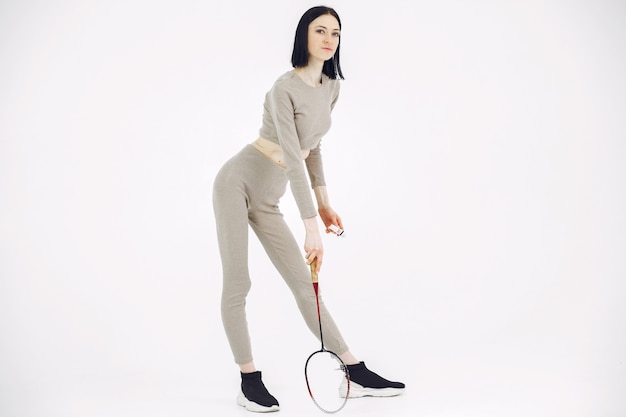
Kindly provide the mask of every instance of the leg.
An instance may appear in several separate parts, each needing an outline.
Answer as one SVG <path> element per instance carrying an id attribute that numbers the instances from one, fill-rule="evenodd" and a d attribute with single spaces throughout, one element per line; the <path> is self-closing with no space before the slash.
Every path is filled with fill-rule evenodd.
<path id="1" fill-rule="evenodd" d="M 276 206 L 267 205 L 263 207 L 255 208 L 251 211 L 250 220 L 251 226 L 257 235 L 272 262 L 287 284 L 295 298 L 300 311 L 307 325 L 313 334 L 319 339 L 319 328 L 315 296 L 311 281 L 310 271 L 305 262 L 303 256 L 296 241 Z M 338 328 L 324 304 L 323 299 L 320 294 L 320 312 L 324 334 L 324 341 L 329 350 L 350 355 L 346 344 Z"/>
<path id="2" fill-rule="evenodd" d="M 218 240 L 223 272 L 223 283 L 221 305 L 221 311 L 224 328 L 236 363 L 241 364 L 248 364 L 252 362 L 251 346 L 245 311 L 246 298 L 251 286 L 248 268 L 248 219 L 247 198 L 242 186 L 232 181 L 234 167 L 228 162 L 217 176 L 215 182 L 213 192 L 213 202 Z"/>
<path id="3" fill-rule="evenodd" d="M 223 272 L 223 285 L 221 310 L 224 327 L 236 362 L 240 365 L 241 387 L 236 403 L 250 411 L 259 412 L 279 411 L 278 401 L 267 390 L 261 379 L 261 373 L 257 371 L 252 360 L 251 346 L 245 312 L 245 300 L 251 286 L 248 268 L 248 214 L 249 200 L 246 177 L 255 176 L 253 160 L 255 155 L 248 149 L 244 149 L 224 166 L 215 179 L 213 197 L 217 233 Z"/>

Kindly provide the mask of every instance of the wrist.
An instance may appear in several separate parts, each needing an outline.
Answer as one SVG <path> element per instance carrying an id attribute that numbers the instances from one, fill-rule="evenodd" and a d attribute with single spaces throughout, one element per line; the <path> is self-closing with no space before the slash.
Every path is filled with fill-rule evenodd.
<path id="1" fill-rule="evenodd" d="M 317 216 L 307 218 L 303 219 L 304 226 L 307 233 L 317 231 L 319 232 L 317 220 Z"/>

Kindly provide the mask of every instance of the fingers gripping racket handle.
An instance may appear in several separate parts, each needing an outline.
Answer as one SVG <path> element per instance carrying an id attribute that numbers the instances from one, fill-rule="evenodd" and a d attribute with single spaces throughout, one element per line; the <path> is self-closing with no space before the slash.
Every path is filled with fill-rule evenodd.
<path id="1" fill-rule="evenodd" d="M 318 275 L 316 271 L 316 259 L 315 259 L 310 263 L 311 276 L 313 284 L 317 284 L 318 282 Z"/>

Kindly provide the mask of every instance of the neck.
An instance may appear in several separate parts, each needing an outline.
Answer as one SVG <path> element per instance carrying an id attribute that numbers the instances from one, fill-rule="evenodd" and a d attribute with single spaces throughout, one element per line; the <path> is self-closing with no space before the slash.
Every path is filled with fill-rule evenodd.
<path id="1" fill-rule="evenodd" d="M 314 86 L 318 86 L 320 83 L 322 72 L 324 62 L 310 61 L 307 65 L 303 67 L 299 67 L 295 69 L 296 73 L 308 84 Z"/>

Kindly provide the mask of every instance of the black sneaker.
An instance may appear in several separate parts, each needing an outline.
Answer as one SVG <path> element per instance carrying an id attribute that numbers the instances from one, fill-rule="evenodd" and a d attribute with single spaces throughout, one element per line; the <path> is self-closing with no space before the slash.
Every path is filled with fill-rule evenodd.
<path id="1" fill-rule="evenodd" d="M 350 378 L 350 387 L 349 398 L 353 398 L 369 396 L 376 397 L 387 397 L 400 395 L 405 390 L 405 384 L 398 382 L 393 382 L 386 379 L 373 372 L 366 367 L 364 361 L 358 364 L 352 365 L 347 365 Z M 340 396 L 345 397 L 347 387 L 347 383 L 344 378 L 339 389 Z"/>
<path id="2" fill-rule="evenodd" d="M 257 371 L 252 373 L 241 373 L 242 382 L 241 385 L 241 390 L 237 398 L 238 405 L 245 407 L 248 411 L 257 412 L 270 412 L 279 411 L 279 404 L 275 397 L 274 397 L 268 392 L 261 379 L 261 371 Z"/>

